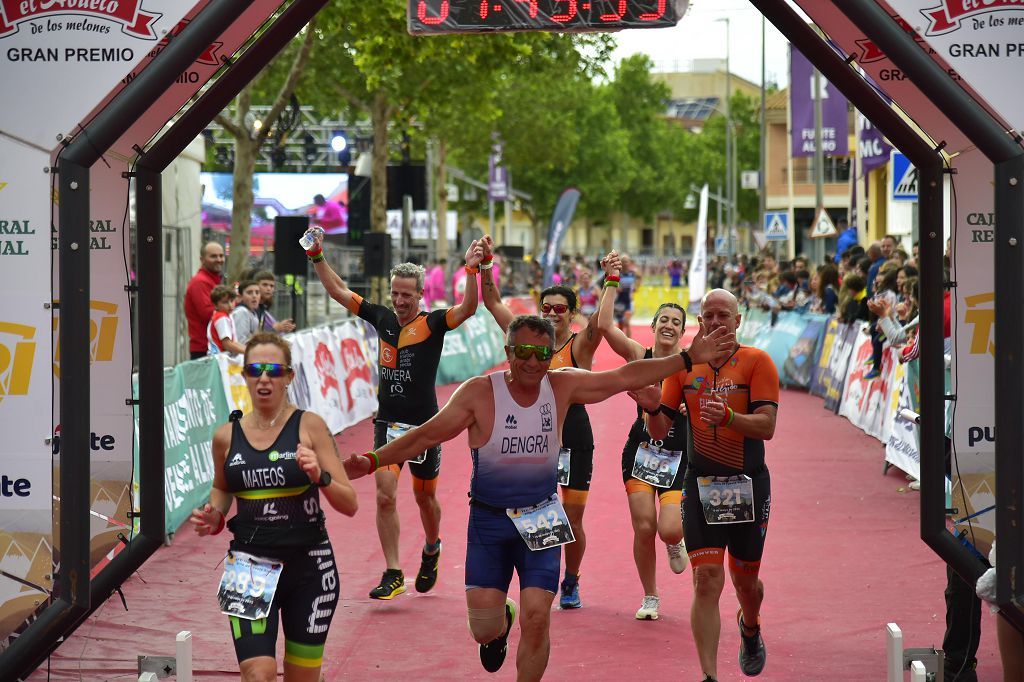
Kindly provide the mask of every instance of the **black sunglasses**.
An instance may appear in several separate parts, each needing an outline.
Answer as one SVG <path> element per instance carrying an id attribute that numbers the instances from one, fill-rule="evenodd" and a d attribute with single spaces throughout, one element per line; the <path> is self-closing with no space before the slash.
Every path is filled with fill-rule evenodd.
<path id="1" fill-rule="evenodd" d="M 279 378 L 291 371 L 290 365 L 275 363 L 251 363 L 244 365 L 244 371 L 246 375 L 252 378 L 259 378 L 265 372 L 270 378 Z"/>
<path id="2" fill-rule="evenodd" d="M 553 352 L 551 346 L 546 346 L 530 344 L 517 344 L 507 346 L 508 349 L 513 352 L 516 358 L 520 360 L 526 361 L 533 357 L 537 358 L 538 361 L 544 362 L 551 359 Z"/>

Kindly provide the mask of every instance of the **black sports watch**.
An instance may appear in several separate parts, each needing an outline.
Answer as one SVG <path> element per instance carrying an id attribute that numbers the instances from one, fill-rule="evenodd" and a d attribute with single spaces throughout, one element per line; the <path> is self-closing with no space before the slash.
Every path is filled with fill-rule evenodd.
<path id="1" fill-rule="evenodd" d="M 316 484 L 317 486 L 322 488 L 330 485 L 332 481 L 332 478 L 329 472 L 322 470 L 320 476 L 319 480 Z"/>
<path id="2" fill-rule="evenodd" d="M 691 358 L 687 350 L 683 350 L 679 354 L 682 358 L 684 362 L 687 373 L 693 370 L 693 363 Z"/>

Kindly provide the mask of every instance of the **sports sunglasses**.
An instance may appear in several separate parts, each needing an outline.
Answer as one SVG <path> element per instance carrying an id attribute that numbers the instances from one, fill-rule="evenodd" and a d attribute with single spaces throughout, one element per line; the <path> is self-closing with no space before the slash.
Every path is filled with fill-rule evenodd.
<path id="1" fill-rule="evenodd" d="M 291 371 L 290 365 L 275 363 L 251 363 L 244 365 L 244 371 L 246 375 L 252 378 L 259 378 L 265 371 L 270 378 L 279 378 Z"/>
<path id="2" fill-rule="evenodd" d="M 566 304 L 554 304 L 544 303 L 541 307 L 542 312 L 546 314 L 552 311 L 559 315 L 564 314 L 569 310 L 569 306 Z"/>
<path id="3" fill-rule="evenodd" d="M 517 359 L 526 361 L 533 357 L 537 358 L 538 361 L 543 362 L 550 360 L 553 353 L 551 346 L 546 346 L 530 344 L 514 344 L 506 347 L 512 351 Z"/>

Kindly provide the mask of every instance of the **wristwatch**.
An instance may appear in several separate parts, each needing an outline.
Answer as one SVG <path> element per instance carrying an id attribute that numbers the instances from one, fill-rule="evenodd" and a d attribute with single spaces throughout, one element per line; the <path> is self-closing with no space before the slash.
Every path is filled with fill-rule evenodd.
<path id="1" fill-rule="evenodd" d="M 316 484 L 317 486 L 322 488 L 330 485 L 332 481 L 332 478 L 329 472 L 322 470 L 320 476 L 319 480 Z"/>

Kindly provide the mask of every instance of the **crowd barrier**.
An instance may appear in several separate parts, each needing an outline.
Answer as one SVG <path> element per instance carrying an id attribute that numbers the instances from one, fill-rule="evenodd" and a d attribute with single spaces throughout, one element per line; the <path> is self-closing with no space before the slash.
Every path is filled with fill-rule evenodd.
<path id="1" fill-rule="evenodd" d="M 187 519 L 192 509 L 208 500 L 214 474 L 210 452 L 213 434 L 234 409 L 249 412 L 253 407 L 242 374 L 242 357 L 222 354 L 169 367 L 164 370 L 164 440 L 166 532 L 173 534 Z M 313 411 L 323 417 L 334 434 L 376 413 L 378 339 L 374 328 L 359 319 L 346 320 L 284 336 L 291 344 L 294 378 L 289 389 L 290 400 L 301 409 Z M 446 335 L 437 377 L 438 384 L 456 382 L 483 373 L 504 360 L 504 336 L 482 305 L 474 317 Z M 132 485 L 138 502 L 138 413 L 136 407 L 135 474 Z M 137 376 L 133 382 L 137 398 Z"/>
<path id="2" fill-rule="evenodd" d="M 905 418 L 902 411 L 919 412 L 919 360 L 899 363 L 899 350 L 884 345 L 880 375 L 875 379 L 865 379 L 872 354 L 872 344 L 864 321 L 847 324 L 825 315 L 784 311 L 776 313 L 752 309 L 744 311 L 738 335 L 740 343 L 760 348 L 769 353 L 778 368 L 781 384 L 807 388 L 811 394 L 823 398 L 825 408 L 843 417 L 885 445 L 885 461 L 899 468 L 915 478 L 921 477 L 918 424 Z M 946 433 L 950 432 L 950 413 L 946 412 Z M 948 368 L 946 374 L 947 389 L 950 381 Z"/>

